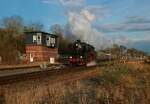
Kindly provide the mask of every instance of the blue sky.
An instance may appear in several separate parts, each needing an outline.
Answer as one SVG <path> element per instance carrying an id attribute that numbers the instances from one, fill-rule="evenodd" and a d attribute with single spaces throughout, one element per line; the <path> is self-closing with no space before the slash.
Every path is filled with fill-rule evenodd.
<path id="1" fill-rule="evenodd" d="M 14 15 L 18 15 L 22 17 L 24 21 L 29 23 L 32 22 L 38 22 L 43 23 L 45 27 L 45 31 L 48 31 L 49 27 L 54 24 L 59 24 L 64 25 L 68 23 L 69 19 L 69 17 L 68 12 L 73 11 L 80 14 L 82 10 L 86 8 L 90 8 L 91 11 L 93 9 L 92 13 L 90 10 L 90 13 L 97 17 L 93 20 L 89 22 L 91 23 L 92 29 L 95 29 L 106 36 L 111 36 L 109 37 L 116 38 L 125 37 L 134 41 L 150 41 L 150 0 L 0 0 L 0 19 Z"/>
<path id="2" fill-rule="evenodd" d="M 43 23 L 45 26 L 50 25 L 57 23 L 64 23 L 65 19 L 59 17 L 63 17 L 62 16 L 61 12 L 57 12 L 62 10 L 60 9 L 62 8 L 55 6 L 57 5 L 46 5 L 40 0 L 10 0 L 12 1 L 8 0 L 1 0 L 0 3 L 0 9 L 1 7 L 0 11 L 1 15 L 0 13 L 0 18 L 7 17 L 14 15 L 18 15 L 22 17 L 23 17 L 26 22 L 31 22 L 29 21 L 38 22 L 36 21 Z"/>
<path id="3" fill-rule="evenodd" d="M 67 23 L 67 18 L 64 13 L 64 10 L 65 6 L 54 4 L 56 3 L 47 3 L 47 4 L 43 2 L 45 0 L 0 0 L 0 18 L 7 17 L 14 15 L 18 15 L 23 17 L 25 21 L 39 21 L 45 25 L 47 27 L 51 25 L 56 23 L 63 24 Z M 115 24 L 125 22 L 128 17 L 137 16 L 146 18 L 150 19 L 150 1 L 148 0 L 85 0 L 86 3 L 84 4 L 87 6 L 102 6 L 108 10 L 109 12 L 108 16 L 97 23 L 97 24 L 101 23 L 102 24 L 109 24 L 113 23 Z M 51 1 L 60 1 L 58 0 L 48 0 Z M 80 0 L 75 0 L 78 1 L 82 1 Z M 66 1 L 68 0 L 63 0 Z"/>

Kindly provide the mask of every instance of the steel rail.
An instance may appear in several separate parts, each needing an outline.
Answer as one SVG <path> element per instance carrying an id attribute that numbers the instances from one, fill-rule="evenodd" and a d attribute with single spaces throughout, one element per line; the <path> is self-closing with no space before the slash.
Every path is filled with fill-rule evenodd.
<path id="1" fill-rule="evenodd" d="M 18 82 L 30 80 L 41 78 L 45 78 L 47 77 L 57 75 L 55 76 L 60 75 L 64 73 L 75 72 L 79 71 L 88 70 L 94 67 L 95 67 L 97 66 L 92 66 L 90 67 L 70 67 L 59 69 L 47 69 L 39 71 L 33 72 L 24 73 L 18 74 L 9 75 L 5 76 L 1 76 L 0 79 L 0 85 L 4 85 Z"/>

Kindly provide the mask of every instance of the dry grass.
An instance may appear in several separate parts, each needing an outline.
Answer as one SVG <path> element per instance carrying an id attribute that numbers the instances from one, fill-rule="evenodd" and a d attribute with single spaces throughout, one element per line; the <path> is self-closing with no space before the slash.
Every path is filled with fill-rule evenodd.
<path id="1" fill-rule="evenodd" d="M 89 76 L 89 74 L 93 72 L 87 71 L 88 74 L 82 73 L 77 73 L 77 76 L 71 74 L 66 77 L 66 75 L 62 76 L 63 77 L 64 77 L 63 83 L 58 83 L 52 84 L 51 81 L 46 80 L 42 81 L 38 81 L 34 82 L 34 81 L 30 82 L 20 83 L 10 85 L 0 86 L 0 104 L 54 104 L 149 104 L 150 100 L 150 67 L 148 67 L 148 65 L 137 64 L 135 67 L 134 64 L 129 63 L 125 64 L 120 64 L 111 66 L 107 66 L 99 69 L 96 69 L 100 72 L 98 76 L 88 77 L 85 79 L 81 80 L 75 77 L 79 77 L 84 76 Z M 68 83 L 68 78 L 73 78 L 76 80 L 69 80 L 69 82 Z M 64 80 L 67 80 L 67 83 L 64 83 Z M 59 79 L 58 77 L 56 81 L 60 80 Z"/>

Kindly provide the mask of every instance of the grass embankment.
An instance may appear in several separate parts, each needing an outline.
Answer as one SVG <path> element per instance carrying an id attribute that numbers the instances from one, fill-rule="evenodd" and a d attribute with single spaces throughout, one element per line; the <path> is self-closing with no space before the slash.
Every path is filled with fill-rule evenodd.
<path id="1" fill-rule="evenodd" d="M 128 63 L 126 64 L 108 65 L 101 68 L 97 69 L 98 76 L 89 77 L 85 79 L 73 81 L 68 83 L 57 83 L 52 85 L 50 81 L 42 81 L 29 83 L 25 83 L 9 85 L 2 86 L 0 90 L 0 96 L 1 96 L 0 100 L 1 102 L 5 102 L 7 104 L 149 104 L 150 100 L 150 66 L 148 65 L 144 65 L 133 63 Z M 79 73 L 78 77 L 83 74 Z"/>

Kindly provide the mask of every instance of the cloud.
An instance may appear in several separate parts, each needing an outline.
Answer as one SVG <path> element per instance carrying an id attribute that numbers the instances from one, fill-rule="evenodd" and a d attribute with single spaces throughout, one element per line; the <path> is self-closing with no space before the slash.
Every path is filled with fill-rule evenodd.
<path id="1" fill-rule="evenodd" d="M 149 41 L 150 43 L 150 38 L 149 33 L 145 33 L 147 34 L 142 34 L 142 37 L 137 37 L 131 40 L 134 42 L 145 41 Z"/>
<path id="2" fill-rule="evenodd" d="M 55 4 L 59 2 L 56 0 L 42 0 L 42 3 L 47 4 Z"/>
<path id="3" fill-rule="evenodd" d="M 85 2 L 85 0 L 42 0 L 43 3 L 48 4 L 57 4 L 65 6 L 80 6 L 84 4 Z"/>
<path id="4" fill-rule="evenodd" d="M 125 22 L 130 24 L 131 22 L 131 24 L 136 23 L 150 23 L 150 19 L 145 18 L 145 17 L 136 16 L 132 16 L 127 18 L 129 19 Z"/>
<path id="5" fill-rule="evenodd" d="M 150 31 L 150 24 L 135 24 L 137 25 L 132 25 L 127 28 L 126 31 L 131 32 L 145 31 Z"/>
<path id="6" fill-rule="evenodd" d="M 103 32 L 130 32 L 145 31 L 150 31 L 150 19 L 147 19 L 143 17 L 129 17 L 128 19 L 121 23 L 111 24 L 99 25 L 95 26 L 96 28 Z"/>
<path id="7" fill-rule="evenodd" d="M 71 5 L 69 6 L 76 5 L 76 6 L 83 5 L 85 2 L 85 0 L 58 0 L 64 5 Z"/>
<path id="8" fill-rule="evenodd" d="M 99 19 L 103 19 L 101 18 L 105 17 L 109 15 L 109 10 L 106 8 L 100 5 L 95 5 L 93 6 L 88 6 L 84 8 L 86 10 L 90 12 L 96 16 L 98 20 Z"/>

